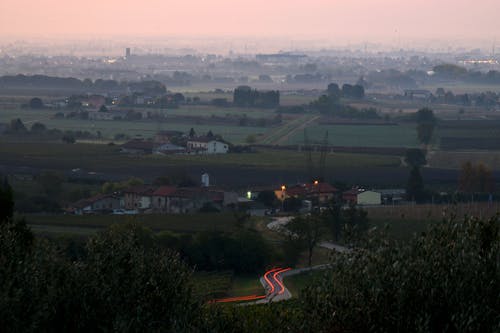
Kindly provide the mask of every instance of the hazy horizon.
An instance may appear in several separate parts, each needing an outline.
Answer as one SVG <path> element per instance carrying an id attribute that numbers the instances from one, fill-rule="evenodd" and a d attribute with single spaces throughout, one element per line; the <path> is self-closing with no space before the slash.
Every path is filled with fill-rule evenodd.
<path id="1" fill-rule="evenodd" d="M 404 40 L 482 40 L 494 42 L 500 31 L 497 15 L 500 10 L 500 0 L 477 0 L 472 7 L 471 1 L 461 0 L 426 0 L 401 2 L 400 0 L 353 0 L 348 3 L 323 0 L 256 1 L 236 3 L 228 0 L 217 0 L 202 2 L 191 0 L 180 1 L 148 0 L 141 2 L 126 0 L 110 0 L 104 1 L 90 0 L 83 2 L 72 0 L 3 0 L 0 4 L 0 38 L 20 38 L 24 39 L 51 38 L 109 38 L 113 36 L 133 36 L 151 38 L 174 36 L 187 36 L 233 38 L 264 38 L 277 37 L 295 39 L 320 39 L 338 43 L 348 43 L 367 42 L 397 44 Z"/>

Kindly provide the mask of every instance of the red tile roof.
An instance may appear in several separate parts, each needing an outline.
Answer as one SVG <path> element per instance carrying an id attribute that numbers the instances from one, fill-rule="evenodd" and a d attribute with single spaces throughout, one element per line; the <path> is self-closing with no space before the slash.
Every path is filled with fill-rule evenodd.
<path id="1" fill-rule="evenodd" d="M 160 196 L 164 197 L 172 195 L 177 189 L 176 187 L 172 186 L 161 186 L 153 192 L 153 196 Z"/>

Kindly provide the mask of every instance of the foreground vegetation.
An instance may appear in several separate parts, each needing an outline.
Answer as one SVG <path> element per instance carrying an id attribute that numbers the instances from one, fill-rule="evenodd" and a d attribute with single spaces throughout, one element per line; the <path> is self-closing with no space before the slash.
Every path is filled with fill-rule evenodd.
<path id="1" fill-rule="evenodd" d="M 303 283 L 300 299 L 274 304 L 239 307 L 206 304 L 206 295 L 200 292 L 200 280 L 174 250 L 171 236 L 156 237 L 137 224 L 114 225 L 86 240 L 82 253 L 69 254 L 61 243 L 35 237 L 23 221 L 13 218 L 12 190 L 6 185 L 1 185 L 0 197 L 0 326 L 4 332 L 106 331 L 239 332 L 361 332 L 373 331 L 414 332 L 494 332 L 500 330 L 500 222 L 497 217 L 483 220 L 472 218 L 461 220 L 448 219 L 433 225 L 428 231 L 403 242 L 390 239 L 371 230 L 355 244 L 356 250 L 349 254 L 337 254 L 332 259 L 333 270 L 313 276 L 312 283 Z M 251 236 L 227 242 L 228 246 L 240 246 L 256 252 L 244 244 Z M 202 254 L 220 264 L 220 258 L 212 257 L 209 251 Z"/>

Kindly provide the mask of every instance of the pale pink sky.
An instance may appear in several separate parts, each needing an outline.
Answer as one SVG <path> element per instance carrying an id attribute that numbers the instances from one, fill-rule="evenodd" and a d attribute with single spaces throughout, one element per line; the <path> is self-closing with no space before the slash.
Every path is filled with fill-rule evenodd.
<path id="1" fill-rule="evenodd" d="M 396 37 L 443 38 L 480 38 L 491 39 L 500 38 L 500 0 L 287 0 L 184 0 L 180 1 L 160 0 L 0 0 L 0 37 L 12 36 L 29 37 L 55 37 L 63 35 L 95 36 L 128 35 L 213 35 L 236 36 L 316 36 L 321 37 L 366 40 L 371 37 L 389 40 Z"/>

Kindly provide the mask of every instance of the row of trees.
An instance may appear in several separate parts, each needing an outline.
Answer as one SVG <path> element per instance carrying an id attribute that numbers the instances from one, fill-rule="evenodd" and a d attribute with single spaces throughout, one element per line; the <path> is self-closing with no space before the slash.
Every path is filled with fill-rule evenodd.
<path id="1" fill-rule="evenodd" d="M 254 107 L 275 108 L 279 106 L 280 102 L 280 95 L 279 91 L 260 91 L 254 90 L 248 86 L 239 86 L 234 90 L 233 97 L 233 105 L 241 107 Z"/>

